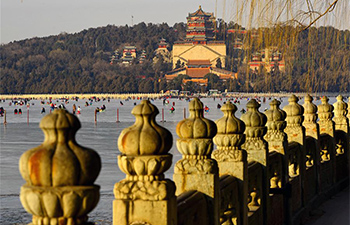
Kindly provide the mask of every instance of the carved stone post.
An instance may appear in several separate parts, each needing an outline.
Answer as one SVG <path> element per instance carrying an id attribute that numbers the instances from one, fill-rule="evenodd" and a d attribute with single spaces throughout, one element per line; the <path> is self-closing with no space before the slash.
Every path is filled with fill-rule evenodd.
<path id="1" fill-rule="evenodd" d="M 335 143 L 336 145 L 335 152 L 337 160 L 336 162 L 337 166 L 337 181 L 339 181 L 346 177 L 348 177 L 349 165 L 349 121 L 347 117 L 346 117 L 348 105 L 343 101 L 343 96 L 339 95 L 337 98 L 337 102 L 333 104 L 334 108 L 334 116 L 333 120 L 335 123 Z"/>
<path id="2" fill-rule="evenodd" d="M 271 108 L 264 113 L 267 117 L 267 132 L 264 138 L 268 143 L 268 148 L 270 153 L 275 152 L 281 155 L 279 162 L 273 162 L 276 163 L 281 163 L 281 165 L 276 165 L 269 175 L 270 179 L 270 188 L 280 188 L 284 187 L 288 181 L 288 165 L 287 161 L 288 157 L 287 152 L 287 136 L 284 130 L 286 126 L 286 122 L 285 120 L 286 116 L 286 112 L 280 109 L 279 106 L 281 102 L 275 99 L 270 102 Z M 272 162 L 269 162 L 269 166 L 273 167 Z"/>
<path id="3" fill-rule="evenodd" d="M 39 146 L 29 150 L 21 156 L 19 164 L 20 173 L 27 183 L 21 187 L 20 199 L 24 207 L 29 213 L 33 214 L 32 225 L 42 225 L 40 224 L 51 225 L 63 224 L 61 225 L 85 224 L 88 219 L 87 215 L 97 204 L 99 200 L 99 186 L 93 184 L 100 172 L 101 164 L 100 157 L 94 150 L 83 147 L 76 143 L 75 138 L 75 134 L 81 126 L 79 120 L 73 115 L 62 109 L 54 111 L 43 118 L 40 123 L 40 127 L 43 131 L 45 135 L 45 141 Z"/>
<path id="4" fill-rule="evenodd" d="M 306 159 L 305 148 L 305 128 L 302 126 L 304 109 L 298 102 L 298 98 L 293 94 L 288 100 L 290 104 L 286 106 L 282 109 L 287 113 L 286 122 L 287 120 L 287 125 L 284 131 L 287 135 L 288 145 L 288 157 L 289 173 L 290 181 L 292 188 L 292 212 L 294 213 L 301 208 L 304 202 L 303 193 L 304 186 L 305 164 Z"/>
<path id="5" fill-rule="evenodd" d="M 244 149 L 247 151 L 247 159 L 249 163 L 254 161 L 258 163 L 262 166 L 263 170 L 261 201 L 261 205 L 263 210 L 263 220 L 262 224 L 267 224 L 267 203 L 269 191 L 268 190 L 269 185 L 268 184 L 267 166 L 268 164 L 268 153 L 267 142 L 263 139 L 263 135 L 266 133 L 266 129 L 265 125 L 267 121 L 267 117 L 262 113 L 258 111 L 260 105 L 254 98 L 247 103 L 247 112 L 240 117 L 245 122 L 246 128 L 244 133 L 246 136 L 246 140 L 242 147 Z"/>
<path id="6" fill-rule="evenodd" d="M 312 104 L 313 99 L 309 94 L 305 96 L 305 102 L 303 106 L 305 111 L 304 114 L 304 120 L 303 125 L 305 128 L 305 132 L 306 136 L 308 136 L 314 138 L 315 140 L 319 140 L 319 127 L 317 123 L 316 124 L 317 116 L 317 107 L 313 102 Z"/>
<path id="7" fill-rule="evenodd" d="M 220 176 L 226 174 L 230 175 L 238 179 L 239 189 L 240 196 L 235 196 L 239 201 L 239 213 L 239 224 L 248 224 L 248 217 L 247 219 L 248 212 L 247 204 L 248 188 L 248 175 L 247 154 L 245 150 L 241 149 L 241 146 L 244 142 L 245 138 L 244 134 L 245 126 L 244 122 L 234 116 L 237 108 L 233 103 L 228 102 L 221 107 L 221 110 L 224 114 L 224 116 L 216 121 L 218 131 L 216 136 L 213 139 L 218 149 L 213 151 L 212 157 L 218 162 Z"/>
<path id="8" fill-rule="evenodd" d="M 281 102 L 275 99 L 270 102 L 270 104 L 271 108 L 264 113 L 267 117 L 267 132 L 264 138 L 268 143 L 269 148 L 268 146 L 269 152 L 270 152 L 274 151 L 286 156 L 287 152 L 286 150 L 287 148 L 287 137 L 285 133 L 284 134 L 284 130 L 286 126 L 286 112 L 280 109 L 279 107 L 281 103 Z"/>
<path id="9" fill-rule="evenodd" d="M 309 185 L 305 186 L 307 198 L 310 200 L 315 193 L 319 192 L 320 177 L 319 173 L 320 159 L 319 154 L 320 156 L 320 132 L 318 123 L 316 122 L 317 118 L 317 107 L 313 102 L 312 104 L 313 98 L 309 94 L 305 96 L 305 102 L 303 106 L 305 111 L 304 114 L 304 119 L 303 126 L 305 127 L 306 141 L 306 149 L 305 147 L 306 153 L 306 178 L 308 182 L 309 180 Z M 315 174 L 311 174 L 314 166 Z M 317 184 L 312 184 L 316 178 Z M 317 177 L 314 179 L 309 176 L 314 176 L 313 175 Z M 312 187 L 314 187 L 314 193 L 312 193 Z"/>
<path id="10" fill-rule="evenodd" d="M 282 109 L 287 113 L 286 122 L 287 120 L 287 125 L 285 130 L 284 130 L 287 135 L 288 143 L 295 142 L 303 146 L 304 145 L 305 137 L 305 128 L 301 126 L 304 119 L 303 115 L 304 111 L 304 107 L 299 104 L 298 103 L 298 98 L 294 95 L 293 95 L 288 99 L 289 103 L 290 104 L 286 106 Z"/>
<path id="11" fill-rule="evenodd" d="M 335 125 L 332 120 L 334 107 L 328 103 L 329 99 L 325 95 L 321 100 L 322 104 L 318 106 L 319 117 L 320 135 L 320 150 L 321 148 L 320 154 L 321 170 L 321 175 L 322 191 L 326 191 L 335 181 L 336 177 L 335 176 L 335 164 L 336 166 L 335 159 Z"/>
<path id="12" fill-rule="evenodd" d="M 190 117 L 179 122 L 176 128 L 176 131 L 179 137 L 177 141 L 177 149 L 182 155 L 182 159 L 177 162 L 175 166 L 173 178 L 176 184 L 176 195 L 179 195 L 187 191 L 194 190 L 204 193 L 207 197 L 209 204 L 208 214 L 210 222 L 210 224 L 219 224 L 219 186 L 218 166 L 215 160 L 211 159 L 211 155 L 213 148 L 213 143 L 212 138 L 216 135 L 217 129 L 216 125 L 214 122 L 203 117 L 203 104 L 198 98 L 194 98 L 189 104 L 189 109 L 190 113 Z"/>
<path id="13" fill-rule="evenodd" d="M 246 127 L 244 134 L 246 135 L 246 140 L 242 147 L 247 151 L 248 159 L 247 157 L 248 162 L 251 161 L 255 161 L 266 167 L 267 165 L 267 158 L 268 153 L 267 142 L 263 138 L 266 132 L 266 128 L 265 125 L 267 121 L 267 117 L 262 113 L 257 110 L 261 106 L 254 98 L 248 102 L 246 106 L 248 111 L 242 115 L 241 118 L 245 123 Z"/>
<path id="14" fill-rule="evenodd" d="M 147 100 L 143 100 L 141 103 L 133 108 L 132 113 L 136 118 L 135 124 L 123 130 L 118 139 L 118 147 L 122 154 L 118 158 L 118 164 L 120 168 L 126 175 L 125 179 L 115 184 L 114 189 L 115 199 L 113 203 L 113 225 L 157 224 L 162 225 L 173 225 L 177 224 L 175 188 L 175 184 L 170 180 L 164 178 L 164 172 L 170 168 L 172 161 L 172 155 L 168 153 L 172 145 L 172 136 L 170 132 L 156 123 L 155 118 L 158 113 L 158 109 Z"/>

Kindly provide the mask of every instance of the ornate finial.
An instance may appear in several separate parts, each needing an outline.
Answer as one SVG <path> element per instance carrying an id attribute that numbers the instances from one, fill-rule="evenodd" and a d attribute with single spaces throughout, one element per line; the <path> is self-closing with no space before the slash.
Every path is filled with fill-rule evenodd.
<path id="1" fill-rule="evenodd" d="M 191 155 L 192 157 L 196 156 L 205 157 L 210 156 L 213 147 L 212 142 L 212 138 L 216 135 L 217 129 L 216 125 L 214 122 L 203 117 L 203 104 L 198 98 L 194 98 L 189 104 L 189 108 L 190 114 L 189 118 L 183 120 L 179 122 L 176 128 L 176 132 L 180 138 L 177 141 L 177 148 L 185 157 Z"/>
<path id="2" fill-rule="evenodd" d="M 301 105 L 298 104 L 298 98 L 294 95 L 292 95 L 288 100 L 289 104 L 282 109 L 287 113 L 286 122 L 287 120 L 287 126 L 300 126 L 303 121 L 303 117 L 304 109 Z"/>
<path id="3" fill-rule="evenodd" d="M 118 147 L 121 152 L 126 155 L 131 155 L 135 156 L 140 155 L 151 155 L 166 154 L 171 149 L 172 143 L 172 136 L 170 132 L 166 129 L 158 125 L 155 120 L 156 115 L 159 113 L 158 109 L 147 100 L 142 100 L 141 103 L 133 108 L 132 113 L 136 118 L 134 125 L 123 130 L 120 135 L 118 139 Z"/>
<path id="4" fill-rule="evenodd" d="M 339 95 L 338 97 L 337 95 L 337 102 L 333 104 L 334 108 L 334 116 L 333 120 L 335 124 L 335 129 L 338 134 L 341 133 L 349 133 L 349 122 L 346 116 L 348 112 L 347 113 L 347 109 L 349 106 L 343 100 L 343 96 Z M 340 135 L 336 135 L 335 137 L 336 141 L 336 152 L 339 156 L 339 154 L 344 154 L 347 147 L 349 142 L 345 136 Z"/>
<path id="5" fill-rule="evenodd" d="M 237 111 L 237 107 L 230 102 L 228 102 L 222 106 L 221 110 L 224 114 L 224 116 L 216 121 L 218 131 L 216 135 L 213 140 L 217 146 L 218 150 L 214 151 L 212 156 L 218 161 L 222 161 L 229 160 L 239 161 L 243 160 L 241 151 L 241 146 L 245 140 L 244 135 L 245 125 L 243 121 L 235 117 L 235 112 Z M 234 151 L 238 149 L 240 151 Z"/>
<path id="6" fill-rule="evenodd" d="M 333 116 L 333 111 L 334 107 L 330 104 L 328 103 L 329 99 L 327 96 L 325 96 L 321 98 L 321 100 L 322 104 L 318 106 L 319 118 L 321 120 L 331 120 Z"/>
<path id="7" fill-rule="evenodd" d="M 336 118 L 344 118 L 344 120 L 347 114 L 347 109 L 348 105 L 343 101 L 343 96 L 339 95 L 338 95 L 336 99 L 337 99 L 337 102 L 333 104 L 334 108 L 334 118 L 336 121 Z"/>
<path id="8" fill-rule="evenodd" d="M 305 102 L 303 106 L 305 111 L 304 114 L 304 123 L 316 123 L 317 117 L 317 107 L 316 105 L 312 103 L 313 99 L 309 94 L 305 96 Z"/>
<path id="9" fill-rule="evenodd" d="M 283 131 L 286 125 L 285 119 L 286 117 L 286 112 L 280 109 L 279 107 L 281 103 L 281 102 L 275 99 L 270 102 L 270 109 L 265 112 L 265 114 L 267 117 L 267 122 L 266 127 L 267 125 L 268 130 L 276 130 Z"/>
<path id="10" fill-rule="evenodd" d="M 137 180 L 142 181 L 164 180 L 164 173 L 171 165 L 172 156 L 167 154 L 172 145 L 172 136 L 170 132 L 156 123 L 155 118 L 159 111 L 156 107 L 147 100 L 142 100 L 141 103 L 133 108 L 132 113 L 136 119 L 134 124 L 122 131 L 118 139 L 118 145 L 119 149 L 123 154 L 118 157 L 118 165 L 123 172 L 127 174 L 126 179 L 120 182 L 115 185 L 115 196 L 119 199 L 156 199 L 160 197 L 156 194 L 152 195 L 151 193 L 144 192 L 133 186 L 132 186 Z"/>
<path id="11" fill-rule="evenodd" d="M 241 118 L 244 122 L 246 126 L 246 130 L 245 131 L 246 137 L 261 137 L 265 134 L 266 130 L 266 129 L 265 125 L 267 121 L 267 117 L 263 114 L 258 111 L 259 106 L 261 105 L 254 99 L 253 99 L 248 102 L 246 106 L 247 108 L 247 112 L 241 116 Z"/>
<path id="12" fill-rule="evenodd" d="M 264 138 L 268 143 L 269 145 L 269 152 L 274 151 L 278 152 L 282 154 L 285 154 L 285 147 L 286 135 L 284 132 L 286 125 L 285 118 L 286 120 L 286 112 L 280 109 L 279 106 L 281 102 L 275 99 L 274 100 L 270 102 L 270 109 L 265 112 L 265 114 L 267 117 L 267 122 L 266 124 L 267 128 L 267 132 Z"/>
<path id="13" fill-rule="evenodd" d="M 58 109 L 47 115 L 40 121 L 40 127 L 43 131 L 45 135 L 45 141 L 39 146 L 29 150 L 21 156 L 19 165 L 21 174 L 27 183 L 21 189 L 20 199 L 25 209 L 33 215 L 33 224 L 84 224 L 87 220 L 87 215 L 97 204 L 99 197 L 99 186 L 93 185 L 101 169 L 101 161 L 99 156 L 94 150 L 82 147 L 75 142 L 75 134 L 81 126 L 79 120 L 74 115 L 69 113 L 63 109 Z"/>
<path id="14" fill-rule="evenodd" d="M 246 129 L 244 133 L 246 136 L 246 140 L 242 148 L 246 150 L 248 155 L 248 161 L 256 161 L 265 166 L 267 166 L 266 161 L 267 163 L 267 144 L 262 137 L 266 133 L 266 129 L 265 125 L 267 121 L 267 117 L 262 113 L 257 110 L 261 106 L 254 98 L 248 102 L 246 106 L 247 108 L 247 112 L 241 116 L 241 120 L 243 120 L 246 126 Z"/>
<path id="15" fill-rule="evenodd" d="M 199 9 L 201 9 L 201 5 L 199 5 Z"/>
<path id="16" fill-rule="evenodd" d="M 141 103 L 133 108 L 132 113 L 136 119 L 133 125 L 123 130 L 118 139 L 118 146 L 123 155 L 118 155 L 118 163 L 119 167 L 126 175 L 127 178 L 115 184 L 114 189 L 115 200 L 113 206 L 114 216 L 114 224 L 129 225 L 127 224 L 145 223 L 139 221 L 146 221 L 152 224 L 166 224 L 165 221 L 176 220 L 176 215 L 172 207 L 176 207 L 175 192 L 175 184 L 170 180 L 164 178 L 164 172 L 170 168 L 172 161 L 172 155 L 168 154 L 172 144 L 172 136 L 170 132 L 156 123 L 155 118 L 159 111 L 156 107 L 147 100 L 143 100 Z M 162 217 L 156 217 L 151 213 L 143 213 L 137 210 L 129 210 L 130 208 L 143 210 L 147 208 L 151 212 L 162 212 Z"/>
<path id="17" fill-rule="evenodd" d="M 176 142 L 178 151 L 182 154 L 182 158 L 175 165 L 173 178 L 176 184 L 176 195 L 179 195 L 187 191 L 194 190 L 204 193 L 209 204 L 209 211 L 213 212 L 208 219 L 210 224 L 219 224 L 219 188 L 217 185 L 219 184 L 218 167 L 217 162 L 210 157 L 213 149 L 213 142 L 212 138 L 216 135 L 217 129 L 216 125 L 214 122 L 203 117 L 203 104 L 198 98 L 194 98 L 189 104 L 190 116 L 177 124 L 176 131 L 179 137 Z"/>

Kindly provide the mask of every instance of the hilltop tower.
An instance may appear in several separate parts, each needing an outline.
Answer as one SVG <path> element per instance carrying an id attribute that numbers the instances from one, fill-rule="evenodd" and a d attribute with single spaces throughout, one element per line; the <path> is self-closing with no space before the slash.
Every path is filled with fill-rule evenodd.
<path id="1" fill-rule="evenodd" d="M 214 13 L 208 13 L 203 11 L 201 7 L 199 5 L 199 9 L 193 13 L 189 13 L 188 18 L 187 16 L 187 21 L 186 40 L 198 44 L 198 43 L 203 44 L 210 40 L 214 40 L 214 28 L 216 19 L 215 18 L 213 14 Z"/>

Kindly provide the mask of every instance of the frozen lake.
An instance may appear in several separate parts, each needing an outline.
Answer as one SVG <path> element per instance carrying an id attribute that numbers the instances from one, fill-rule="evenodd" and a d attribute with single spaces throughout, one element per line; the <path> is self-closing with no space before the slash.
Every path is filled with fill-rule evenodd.
<path id="1" fill-rule="evenodd" d="M 134 116 L 130 113 L 135 103 L 139 104 L 140 100 L 130 100 L 128 101 L 114 99 L 96 102 L 89 106 L 85 106 L 86 99 L 81 99 L 77 101 L 71 99 L 68 103 L 52 101 L 58 105 L 63 103 L 67 110 L 71 112 L 74 104 L 81 107 L 81 113 L 78 117 L 82 125 L 82 129 L 78 130 L 76 138 L 78 143 L 82 145 L 93 149 L 98 152 L 101 157 L 102 163 L 102 168 L 99 176 L 95 183 L 101 186 L 101 195 L 99 205 L 89 214 L 90 220 L 98 224 L 112 224 L 112 202 L 114 198 L 113 191 L 114 184 L 124 178 L 125 174 L 120 171 L 117 164 L 117 155 L 121 153 L 117 150 L 117 140 L 121 130 L 134 124 Z M 3 125 L 3 117 L 0 118 L 0 189 L 0 224 L 22 224 L 31 222 L 31 215 L 26 212 L 21 205 L 19 198 L 20 187 L 25 183 L 19 172 L 18 164 L 21 154 L 28 150 L 41 144 L 44 138 L 44 135 L 39 127 L 39 123 L 41 119 L 45 114 L 41 114 L 41 108 L 45 106 L 46 114 L 50 112 L 48 104 L 41 105 L 40 100 L 31 100 L 29 108 L 25 105 L 21 106 L 17 106 L 13 104 L 9 106 L 10 100 L 0 102 L 0 107 L 4 107 L 7 111 L 7 125 Z M 181 155 L 176 149 L 175 141 L 178 138 L 175 131 L 177 123 L 183 119 L 184 115 L 184 107 L 188 118 L 188 102 L 184 100 L 173 99 L 169 99 L 170 103 L 164 106 L 162 100 L 150 101 L 159 108 L 160 113 L 156 119 L 160 125 L 170 130 L 174 138 L 173 146 L 170 152 L 173 156 L 173 164 L 180 159 Z M 217 108 L 217 104 L 223 105 L 225 99 L 202 98 L 201 101 L 210 108 L 209 112 L 205 113 L 205 117 L 215 121 L 223 116 L 222 112 Z M 244 98 L 237 105 L 236 117 L 241 118 L 240 110 L 245 107 L 248 99 Z M 97 119 L 97 124 L 94 123 L 94 109 L 103 105 L 107 107 L 106 111 L 98 114 Z M 266 102 L 261 104 L 260 111 L 262 112 L 267 108 L 268 110 L 270 100 L 266 97 Z M 167 171 L 166 176 L 171 179 L 173 171 L 173 167 Z M 13 114 L 15 108 L 20 109 L 24 112 L 20 115 Z M 287 98 L 283 98 L 281 109 L 288 103 Z M 175 102 L 175 113 L 168 111 Z M 120 123 L 116 123 L 117 113 L 117 107 L 119 110 L 119 117 Z M 164 118 L 166 122 L 160 122 L 162 119 L 162 109 L 164 109 Z M 336 100 L 333 96 L 329 101 L 332 105 Z M 313 102 L 318 106 L 321 102 L 320 100 Z M 304 104 L 303 98 L 298 104 Z M 28 111 L 29 113 L 29 124 L 28 121 Z M 122 101 L 123 105 L 119 104 Z"/>

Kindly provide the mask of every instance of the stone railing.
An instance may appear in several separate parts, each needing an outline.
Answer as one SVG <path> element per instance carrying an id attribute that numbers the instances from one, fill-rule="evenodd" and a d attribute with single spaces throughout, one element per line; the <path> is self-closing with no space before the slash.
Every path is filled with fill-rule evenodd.
<path id="1" fill-rule="evenodd" d="M 245 225 L 249 224 L 260 225 L 300 224 L 303 215 L 307 214 L 312 208 L 349 184 L 349 108 L 341 96 L 337 96 L 337 101 L 333 106 L 329 104 L 327 97 L 322 98 L 322 104 L 317 107 L 312 102 L 312 96 L 306 95 L 304 106 L 298 105 L 298 98 L 292 94 L 283 110 L 279 109 L 280 102 L 276 100 L 270 101 L 271 108 L 264 113 L 259 112 L 259 103 L 253 99 L 247 103 L 248 111 L 239 119 L 235 117 L 236 106 L 228 101 L 221 109 L 225 115 L 215 123 L 203 117 L 203 103 L 195 97 L 189 104 L 190 116 L 177 124 L 176 131 L 179 138 L 176 142 L 177 148 L 182 155 L 182 159 L 175 163 L 173 181 L 165 178 L 164 173 L 172 166 L 172 155 L 168 153 L 172 145 L 172 134 L 167 130 L 156 123 L 155 118 L 159 110 L 145 99 L 131 111 L 136 120 L 134 125 L 123 130 L 118 139 L 118 148 L 122 154 L 118 158 L 118 165 L 126 175 L 124 179 L 114 185 L 113 218 L 113 225 L 159 225 L 192 224 L 211 225 L 226 224 Z M 79 120 L 73 115 L 63 110 L 56 110 L 41 120 L 40 126 L 45 135 L 45 140 L 41 145 L 24 153 L 20 160 L 20 172 L 27 183 L 22 186 L 20 197 L 24 208 L 33 215 L 32 224 L 86 224 L 88 220 L 87 214 L 97 205 L 99 197 L 99 186 L 94 184 L 101 167 L 100 158 L 96 152 L 77 144 L 74 137 L 80 126 Z"/>

